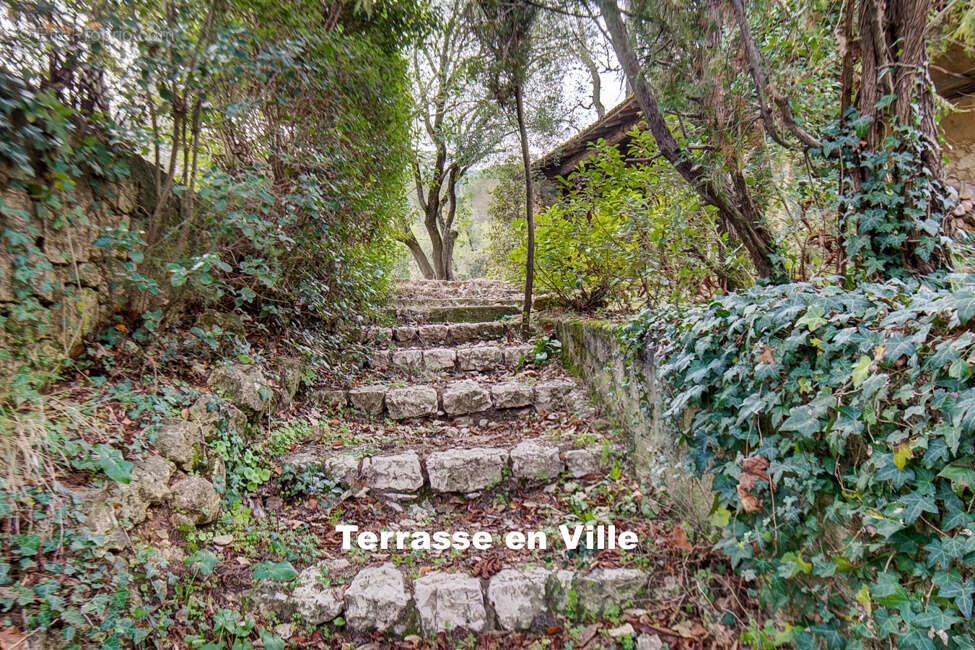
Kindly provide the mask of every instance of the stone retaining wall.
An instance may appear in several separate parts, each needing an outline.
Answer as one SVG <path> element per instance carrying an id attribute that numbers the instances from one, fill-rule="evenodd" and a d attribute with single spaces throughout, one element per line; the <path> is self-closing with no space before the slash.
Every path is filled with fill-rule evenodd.
<path id="1" fill-rule="evenodd" d="M 552 322 L 557 337 L 562 343 L 563 364 L 575 375 L 582 379 L 593 396 L 611 419 L 632 437 L 633 466 L 639 479 L 664 484 L 670 497 L 692 524 L 704 528 L 709 526 L 713 497 L 709 482 L 691 476 L 681 468 L 684 455 L 675 427 L 662 418 L 665 389 L 657 379 L 652 354 L 628 362 L 617 336 L 619 323 L 576 319 L 558 319 Z"/>
<path id="2" fill-rule="evenodd" d="M 288 621 L 295 619 L 307 625 L 321 625 L 341 615 L 354 632 L 374 632 L 404 636 L 421 633 L 429 639 L 440 633 L 526 630 L 547 627 L 562 620 L 570 607 L 578 615 L 618 613 L 625 607 L 655 602 L 657 589 L 643 570 L 630 568 L 597 568 L 587 573 L 530 566 L 503 569 L 487 579 L 460 573 L 434 571 L 411 580 L 392 563 L 357 570 L 346 559 L 323 561 L 304 570 L 297 578 L 295 587 L 278 582 L 262 581 L 257 584 L 248 603 L 250 610 L 263 617 L 274 616 L 277 620 Z"/>
<path id="3" fill-rule="evenodd" d="M 130 174 L 116 183 L 81 177 L 69 188 L 54 188 L 49 195 L 41 197 L 11 186 L 8 168 L 0 168 L 0 228 L 8 233 L 0 247 L 0 349 L 11 351 L 9 355 L 0 355 L 0 395 L 5 392 L 7 383 L 22 364 L 45 367 L 71 354 L 82 338 L 103 324 L 116 306 L 122 302 L 117 282 L 127 257 L 110 247 L 96 246 L 95 242 L 113 229 L 123 229 L 137 234 L 144 230 L 149 215 L 155 210 L 157 198 L 152 164 L 129 154 L 125 159 Z M 178 218 L 176 200 L 162 213 L 165 221 Z"/>

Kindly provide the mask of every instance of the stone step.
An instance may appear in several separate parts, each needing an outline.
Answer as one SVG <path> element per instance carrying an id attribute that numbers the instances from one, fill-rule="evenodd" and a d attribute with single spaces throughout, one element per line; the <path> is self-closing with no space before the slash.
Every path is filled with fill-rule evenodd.
<path id="1" fill-rule="evenodd" d="M 385 327 L 374 327 L 362 330 L 360 340 L 382 348 L 393 346 L 419 346 L 444 345 L 456 346 L 477 341 L 490 341 L 505 338 L 510 339 L 517 328 L 515 324 L 509 321 L 490 321 L 477 323 L 441 323 L 416 326 L 404 325 L 391 328 Z"/>
<path id="2" fill-rule="evenodd" d="M 611 468 L 619 453 L 611 446 L 581 448 L 567 445 L 561 447 L 547 440 L 529 439 L 509 447 L 482 447 L 458 448 L 421 452 L 411 449 L 390 453 L 360 456 L 353 450 L 338 452 L 320 447 L 305 448 L 279 458 L 279 463 L 303 471 L 311 470 L 346 488 L 368 487 L 371 492 L 405 499 L 415 498 L 425 490 L 438 494 L 460 494 L 474 496 L 498 486 L 508 478 L 533 484 L 557 481 L 564 473 L 573 478 L 604 474 Z"/>
<path id="3" fill-rule="evenodd" d="M 533 407 L 537 410 L 573 409 L 583 405 L 585 398 L 576 382 L 566 379 L 556 379 L 532 384 L 520 381 L 504 381 L 492 384 L 466 380 L 453 381 L 439 386 L 429 384 L 400 387 L 384 384 L 365 385 L 346 390 L 338 389 L 323 390 L 312 394 L 309 401 L 311 405 L 338 408 L 350 407 L 371 415 L 385 415 L 394 420 L 479 414 L 486 416 L 495 412 Z"/>
<path id="4" fill-rule="evenodd" d="M 429 323 L 442 323 L 446 322 L 461 323 L 479 323 L 495 321 L 507 316 L 511 317 L 521 315 L 521 306 L 516 304 L 487 305 L 483 304 L 430 306 L 416 305 L 396 307 L 391 307 L 389 313 L 396 320 L 402 322 Z"/>
<path id="5" fill-rule="evenodd" d="M 368 365 L 372 368 L 390 368 L 410 376 L 469 371 L 487 372 L 505 368 L 515 368 L 519 366 L 524 356 L 532 349 L 532 345 L 515 345 L 511 346 L 493 345 L 479 345 L 470 347 L 409 348 L 386 350 L 377 350 L 368 356 Z"/>
<path id="6" fill-rule="evenodd" d="M 406 568 L 389 563 L 357 569 L 346 559 L 332 559 L 304 568 L 293 583 L 262 581 L 256 585 L 249 606 L 256 616 L 283 621 L 297 620 L 312 627 L 326 624 L 341 616 L 348 630 L 354 633 L 380 632 L 399 636 L 418 635 L 430 638 L 442 632 L 455 633 L 509 632 L 545 629 L 566 619 L 567 612 L 578 619 L 588 616 L 617 615 L 625 610 L 638 615 L 646 611 L 638 608 L 655 601 L 657 591 L 667 591 L 652 575 L 638 568 L 597 568 L 592 570 L 552 569 L 531 565 L 517 565 L 503 568 L 486 578 L 463 572 L 433 571 L 413 577 Z"/>
<path id="7" fill-rule="evenodd" d="M 522 293 L 517 293 L 494 296 L 488 299 L 470 298 L 452 295 L 424 297 L 420 300 L 393 298 L 389 304 L 394 309 L 449 307 L 503 306 L 521 308 L 524 302 Z M 532 304 L 534 309 L 545 309 L 555 304 L 555 299 L 548 295 L 538 295 L 533 298 Z"/>

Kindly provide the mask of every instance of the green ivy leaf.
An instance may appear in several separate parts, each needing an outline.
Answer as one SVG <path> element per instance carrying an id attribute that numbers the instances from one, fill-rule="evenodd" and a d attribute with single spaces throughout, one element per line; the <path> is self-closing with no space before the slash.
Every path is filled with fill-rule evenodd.
<path id="1" fill-rule="evenodd" d="M 262 580 L 266 579 L 274 581 L 286 581 L 295 578 L 298 574 L 292 564 L 288 561 L 281 561 L 276 563 L 266 562 L 259 563 L 255 568 L 251 577 L 255 580 Z"/>
<path id="2" fill-rule="evenodd" d="M 972 596 L 975 591 L 975 580 L 969 580 L 962 582 L 959 577 L 941 585 L 938 593 L 939 597 L 951 600 L 953 599 L 960 612 L 967 618 L 972 618 L 973 603 Z"/>
<path id="3" fill-rule="evenodd" d="M 284 650 L 286 643 L 282 638 L 261 628 L 258 631 L 259 636 L 264 646 L 265 650 Z"/>
<path id="4" fill-rule="evenodd" d="M 817 417 L 813 416 L 813 407 L 806 405 L 801 405 L 791 409 L 789 416 L 779 428 L 783 431 L 794 431 L 802 434 L 806 436 L 811 436 L 820 431 L 822 425 Z"/>
<path id="5" fill-rule="evenodd" d="M 966 291 L 960 291 L 952 295 L 949 299 L 949 305 L 957 310 L 959 320 L 962 325 L 966 324 L 975 314 L 975 292 L 968 290 Z"/>
<path id="6" fill-rule="evenodd" d="M 124 484 L 128 484 L 131 479 L 131 475 L 133 464 L 125 460 L 120 451 L 111 445 L 105 444 L 99 444 L 93 447 L 95 465 L 103 471 L 108 476 L 115 481 Z"/>
<path id="7" fill-rule="evenodd" d="M 825 311 L 820 305 L 811 305 L 806 312 L 796 323 L 796 328 L 807 327 L 809 331 L 814 331 L 828 322 L 823 318 Z"/>
<path id="8" fill-rule="evenodd" d="M 731 517 L 731 513 L 728 509 L 721 507 L 717 507 L 712 515 L 711 522 L 714 527 L 719 528 L 724 528 L 730 521 Z"/>
<path id="9" fill-rule="evenodd" d="M 943 468 L 938 474 L 939 477 L 944 478 L 950 481 L 953 489 L 956 493 L 960 493 L 967 489 L 971 490 L 975 485 L 975 457 L 970 456 L 959 460 Z"/>
<path id="10" fill-rule="evenodd" d="M 910 445 L 907 443 L 901 443 L 895 450 L 893 454 L 893 463 L 899 470 L 903 470 L 906 465 L 908 460 L 912 457 L 912 451 Z"/>
<path id="11" fill-rule="evenodd" d="M 859 388 L 867 378 L 872 360 L 867 356 L 864 355 L 859 358 L 857 362 L 853 364 L 851 375 L 851 377 L 854 387 Z"/>
<path id="12" fill-rule="evenodd" d="M 196 552 L 184 560 L 184 564 L 197 568 L 202 575 L 210 575 L 219 561 L 218 557 L 210 551 L 204 549 Z"/>
<path id="13" fill-rule="evenodd" d="M 947 631 L 956 623 L 963 619 L 946 612 L 936 605 L 929 604 L 924 611 L 918 614 L 911 623 L 922 627 L 926 629 L 932 628 L 936 631 Z"/>
<path id="14" fill-rule="evenodd" d="M 924 512 L 935 514 L 939 513 L 933 497 L 922 495 L 918 490 L 900 498 L 900 503 L 904 505 L 905 510 L 901 514 L 906 524 L 913 524 L 920 516 Z"/>

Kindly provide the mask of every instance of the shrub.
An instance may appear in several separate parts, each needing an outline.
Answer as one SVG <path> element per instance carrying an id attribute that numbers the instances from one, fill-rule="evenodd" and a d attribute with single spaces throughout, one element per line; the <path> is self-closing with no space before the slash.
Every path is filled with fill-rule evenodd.
<path id="1" fill-rule="evenodd" d="M 685 411 L 694 414 L 683 434 L 697 473 L 711 473 L 716 494 L 715 521 L 723 527 L 719 546 L 741 573 L 757 582 L 760 598 L 768 608 L 787 613 L 796 626 L 786 633 L 799 646 L 862 647 L 869 642 L 904 648 L 973 647 L 972 596 L 975 591 L 975 515 L 975 379 L 972 375 L 975 345 L 971 319 L 975 316 L 975 276 L 867 284 L 850 291 L 833 285 L 805 283 L 752 288 L 670 316 L 646 311 L 625 332 L 632 345 L 657 342 L 663 380 L 673 389 L 666 415 L 678 422 Z"/>
<path id="2" fill-rule="evenodd" d="M 710 294 L 741 263 L 725 250 L 724 239 L 718 234 L 712 215 L 700 206 L 695 196 L 677 181 L 672 170 L 662 163 L 630 164 L 631 159 L 646 160 L 655 149 L 649 133 L 633 132 L 634 139 L 625 152 L 601 142 L 593 155 L 565 180 L 565 191 L 550 208 L 536 218 L 535 280 L 568 307 L 587 312 L 613 303 L 629 306 L 635 304 L 655 304 L 663 300 L 679 300 L 689 295 Z M 523 269 L 526 252 L 523 218 L 512 223 L 513 239 L 519 244 L 509 252 L 513 269 Z"/>

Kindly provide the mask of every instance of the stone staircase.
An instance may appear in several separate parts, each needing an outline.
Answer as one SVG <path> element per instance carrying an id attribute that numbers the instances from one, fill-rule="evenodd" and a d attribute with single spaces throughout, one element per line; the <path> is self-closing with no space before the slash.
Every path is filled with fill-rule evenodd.
<path id="1" fill-rule="evenodd" d="M 353 647 L 416 647 L 439 637 L 452 640 L 442 647 L 457 647 L 475 637 L 486 647 L 534 639 L 549 646 L 666 648 L 651 628 L 633 628 L 649 604 L 673 586 L 659 579 L 645 550 L 655 539 L 654 523 L 641 513 L 643 495 L 627 469 L 627 443 L 612 430 L 587 398 L 582 385 L 555 362 L 539 367 L 521 364 L 533 342 L 515 339 L 516 324 L 498 320 L 489 303 L 515 292 L 497 283 L 462 284 L 427 282 L 398 285 L 395 311 L 401 319 L 396 327 L 365 330 L 361 337 L 373 347 L 366 368 L 347 385 L 322 386 L 309 401 L 319 416 L 357 432 L 353 439 L 306 444 L 279 458 L 280 465 L 326 478 L 342 488 L 326 522 L 308 522 L 320 530 L 324 559 L 304 569 L 294 584 L 260 583 L 251 604 L 261 616 L 316 627 L 343 620 L 344 626 L 329 628 L 337 644 L 351 643 Z M 487 315 L 472 322 L 436 322 L 427 306 L 454 293 L 456 306 Z M 605 548 L 587 548 L 586 536 L 632 533 L 636 548 L 622 549 L 622 536 Z M 582 537 L 579 548 L 565 543 L 564 535 Z"/>

